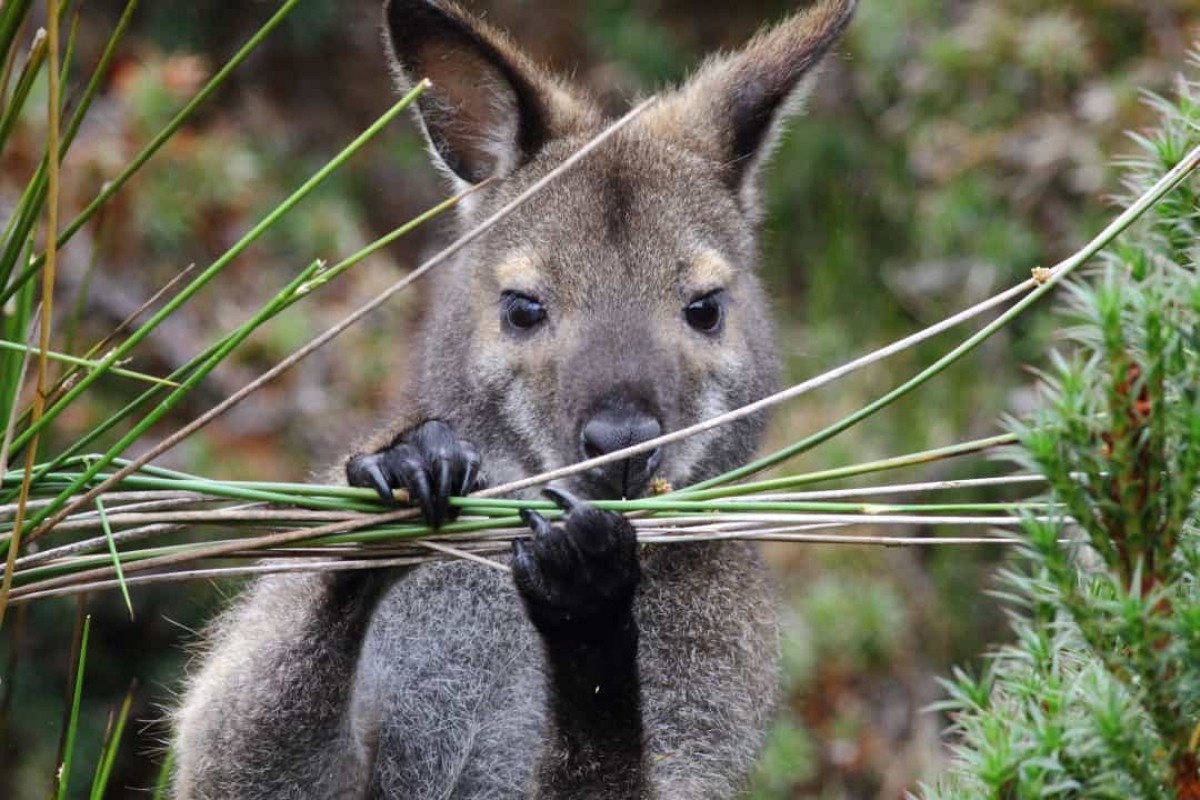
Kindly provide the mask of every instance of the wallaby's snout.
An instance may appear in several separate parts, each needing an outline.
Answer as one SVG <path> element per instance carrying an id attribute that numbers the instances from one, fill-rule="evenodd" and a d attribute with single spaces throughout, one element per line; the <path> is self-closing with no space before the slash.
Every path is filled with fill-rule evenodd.
<path id="1" fill-rule="evenodd" d="M 627 405 L 609 405 L 598 410 L 583 424 L 580 434 L 580 454 L 582 459 L 589 459 L 604 455 L 654 439 L 663 433 L 662 424 L 658 418 L 642 410 Z M 622 498 L 633 498 L 642 494 L 655 474 L 662 461 L 661 447 L 589 470 L 585 478 L 594 485 L 594 494 Z"/>

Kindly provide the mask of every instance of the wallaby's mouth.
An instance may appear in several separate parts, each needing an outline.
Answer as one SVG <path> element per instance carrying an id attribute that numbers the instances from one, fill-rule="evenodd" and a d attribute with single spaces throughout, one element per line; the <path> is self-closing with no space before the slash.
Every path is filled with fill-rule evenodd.
<path id="1" fill-rule="evenodd" d="M 646 453 L 635 455 L 628 459 L 618 461 L 588 470 L 577 479 L 578 491 L 592 499 L 636 499 L 645 495 L 658 475 L 663 461 L 662 448 L 657 448 Z"/>

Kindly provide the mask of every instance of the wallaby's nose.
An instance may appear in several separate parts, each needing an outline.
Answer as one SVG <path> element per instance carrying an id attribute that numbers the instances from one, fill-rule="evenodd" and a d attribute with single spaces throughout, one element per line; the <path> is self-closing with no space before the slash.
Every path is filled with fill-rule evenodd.
<path id="1" fill-rule="evenodd" d="M 581 449 L 583 458 L 590 459 L 648 441 L 662 434 L 662 426 L 657 419 L 642 412 L 630 412 L 606 409 L 597 413 L 586 422 L 581 432 Z M 605 484 L 608 490 L 621 497 L 633 497 L 639 495 L 651 478 L 661 462 L 661 449 L 655 449 L 591 470 L 590 474 Z"/>

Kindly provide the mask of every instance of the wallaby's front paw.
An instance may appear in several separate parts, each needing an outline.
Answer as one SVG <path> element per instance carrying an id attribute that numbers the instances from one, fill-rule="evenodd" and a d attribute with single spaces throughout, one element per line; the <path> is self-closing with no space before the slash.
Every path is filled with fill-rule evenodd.
<path id="1" fill-rule="evenodd" d="M 513 576 L 516 586 L 524 601 L 531 621 L 543 636 L 553 640 L 598 641 L 629 630 L 632 620 L 632 604 L 641 575 L 635 529 L 618 513 L 601 510 L 560 489 L 548 488 L 543 493 L 566 511 L 562 524 L 553 525 L 536 511 L 522 510 L 521 516 L 534 532 L 534 538 L 514 540 Z"/>
<path id="2" fill-rule="evenodd" d="M 457 510 L 449 505 L 450 496 L 463 496 L 481 487 L 480 456 L 472 444 L 459 438 L 451 426 L 439 420 L 430 420 L 402 434 L 387 447 L 377 452 L 353 457 L 346 464 L 347 481 L 352 486 L 375 489 L 386 502 L 396 503 L 395 490 L 404 489 L 412 502 L 418 505 L 426 524 L 436 528 L 457 515 Z"/>

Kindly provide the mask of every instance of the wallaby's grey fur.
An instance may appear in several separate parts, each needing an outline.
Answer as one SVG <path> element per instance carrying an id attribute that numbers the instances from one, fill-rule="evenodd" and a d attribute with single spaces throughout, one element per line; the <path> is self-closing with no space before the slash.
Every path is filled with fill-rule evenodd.
<path id="1" fill-rule="evenodd" d="M 401 571 L 272 577 L 256 582 L 212 628 L 210 646 L 177 712 L 175 796 L 182 798 L 727 798 L 737 794 L 760 747 L 777 691 L 777 637 L 774 592 L 752 547 L 735 542 L 635 548 L 628 524 L 563 492 L 554 496 L 570 512 L 560 527 L 528 514 L 536 536 L 516 549 L 514 576 L 461 560 Z M 480 239 L 437 275 L 410 407 L 403 420 L 348 463 L 352 483 L 410 489 L 433 524 L 449 516 L 445 497 L 475 487 L 478 464 L 493 483 L 522 477 L 682 427 L 762 397 L 774 388 L 778 369 L 766 302 L 756 274 L 757 173 L 804 89 L 805 78 L 847 25 L 855 0 L 822 0 L 757 37 L 740 52 L 710 59 L 691 80 Z M 469 228 L 541 177 L 600 130 L 607 120 L 591 103 L 530 64 L 503 36 L 441 0 L 391 0 L 386 25 L 401 89 L 428 75 L 434 83 L 418 104 L 435 159 L 456 185 L 500 178 L 473 196 L 460 221 Z M 745 462 L 758 445 L 765 420 L 757 418 L 723 427 L 644 457 L 581 476 L 566 486 L 588 499 L 640 493 L 654 474 L 679 488 Z"/>

